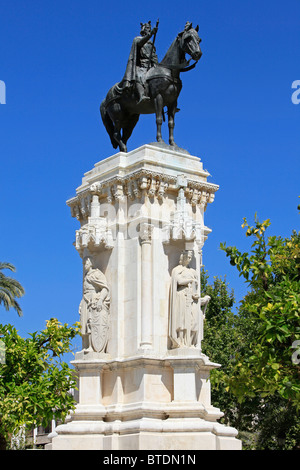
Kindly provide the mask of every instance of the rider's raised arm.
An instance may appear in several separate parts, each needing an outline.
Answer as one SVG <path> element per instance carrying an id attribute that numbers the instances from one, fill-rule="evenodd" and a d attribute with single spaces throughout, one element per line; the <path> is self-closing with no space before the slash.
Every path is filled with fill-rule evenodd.
<path id="1" fill-rule="evenodd" d="M 157 30 L 157 28 L 155 26 L 151 31 L 151 32 L 145 35 L 138 38 L 137 41 L 138 46 L 141 47 L 148 42 L 155 33 Z"/>

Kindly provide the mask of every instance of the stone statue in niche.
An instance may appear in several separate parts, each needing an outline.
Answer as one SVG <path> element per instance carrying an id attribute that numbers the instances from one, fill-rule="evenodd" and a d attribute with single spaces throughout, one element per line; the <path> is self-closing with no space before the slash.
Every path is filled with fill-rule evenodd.
<path id="1" fill-rule="evenodd" d="M 83 290 L 83 296 L 79 308 L 83 346 L 84 352 L 96 351 L 97 352 L 105 352 L 108 340 L 109 326 L 110 300 L 110 294 L 105 275 L 98 268 L 94 268 L 92 256 L 86 256 L 83 261 L 84 267 Z"/>
<path id="2" fill-rule="evenodd" d="M 193 251 L 183 251 L 180 256 L 179 265 L 175 267 L 172 271 L 170 295 L 169 322 L 169 337 L 171 341 L 171 349 L 178 348 L 196 347 L 198 343 L 199 335 L 202 336 L 200 330 L 201 326 L 199 323 L 201 312 L 204 316 L 210 297 L 208 296 L 200 297 L 198 286 L 199 281 L 197 273 L 194 269 L 189 267 L 189 265 L 193 257 Z M 203 305 L 203 311 L 201 308 Z"/>

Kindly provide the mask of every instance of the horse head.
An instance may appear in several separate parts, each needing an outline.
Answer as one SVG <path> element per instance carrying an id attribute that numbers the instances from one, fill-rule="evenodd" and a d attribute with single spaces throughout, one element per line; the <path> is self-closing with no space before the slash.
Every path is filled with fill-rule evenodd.
<path id="1" fill-rule="evenodd" d="M 199 28 L 198 24 L 195 29 L 192 27 L 192 23 L 187 23 L 185 28 L 183 32 L 179 34 L 180 45 L 183 51 L 191 56 L 193 60 L 197 61 L 202 57 L 202 52 L 199 45 L 201 41 L 198 34 Z"/>

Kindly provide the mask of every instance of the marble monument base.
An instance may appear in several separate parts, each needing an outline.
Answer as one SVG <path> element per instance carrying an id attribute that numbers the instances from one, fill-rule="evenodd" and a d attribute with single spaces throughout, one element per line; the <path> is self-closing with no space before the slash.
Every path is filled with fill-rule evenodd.
<path id="1" fill-rule="evenodd" d="M 211 405 L 209 373 L 218 366 L 202 353 L 203 325 L 208 298 L 201 296 L 200 272 L 202 265 L 202 249 L 211 230 L 203 223 L 206 207 L 213 202 L 218 186 L 207 181 L 209 174 L 203 167 L 201 159 L 177 148 L 161 145 L 149 144 L 127 153 L 120 152 L 96 163 L 84 176 L 75 197 L 67 201 L 73 216 L 81 224 L 76 231 L 75 247 L 83 261 L 83 293 L 79 308 L 84 350 L 77 353 L 73 362 L 79 378 L 79 400 L 75 411 L 66 423 L 56 428 L 56 434 L 52 441 L 52 449 L 163 450 L 184 449 L 240 449 L 241 443 L 236 439 L 237 430 L 217 423 L 223 412 Z"/>
<path id="2" fill-rule="evenodd" d="M 232 449 L 237 450 L 241 448 L 236 429 L 222 425 L 216 421 L 224 414 L 210 403 L 210 383 L 209 378 L 210 370 L 220 366 L 214 363 L 194 348 L 172 351 L 163 359 L 150 355 L 142 355 L 121 360 L 95 359 L 95 353 L 90 360 L 88 355 L 83 359 L 76 359 L 73 363 L 79 374 L 79 402 L 74 413 L 70 417 L 69 422 L 56 428 L 56 436 L 52 440 L 51 449 L 56 450 L 72 449 L 77 450 L 219 450 Z"/>

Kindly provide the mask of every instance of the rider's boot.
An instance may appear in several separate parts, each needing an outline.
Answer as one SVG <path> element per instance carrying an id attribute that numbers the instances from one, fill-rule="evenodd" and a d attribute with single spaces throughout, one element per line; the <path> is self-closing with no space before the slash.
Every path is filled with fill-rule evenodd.
<path id="1" fill-rule="evenodd" d="M 137 104 L 140 104 L 150 100 L 150 97 L 146 96 L 145 94 L 145 90 L 143 86 L 141 84 L 137 83 L 136 86 L 136 88 L 138 95 L 139 100 L 138 100 Z"/>

